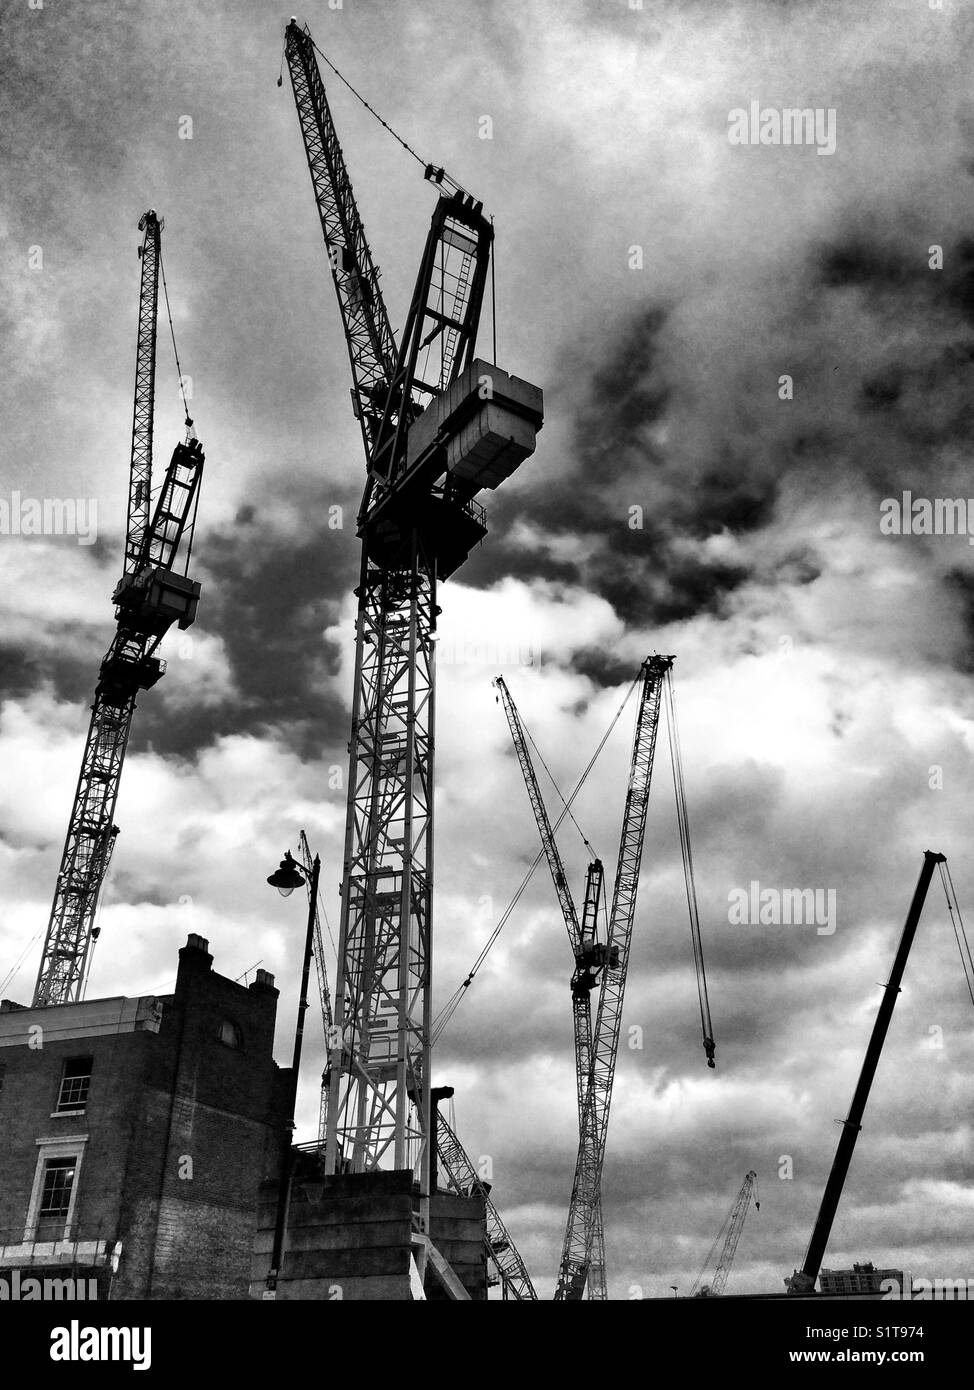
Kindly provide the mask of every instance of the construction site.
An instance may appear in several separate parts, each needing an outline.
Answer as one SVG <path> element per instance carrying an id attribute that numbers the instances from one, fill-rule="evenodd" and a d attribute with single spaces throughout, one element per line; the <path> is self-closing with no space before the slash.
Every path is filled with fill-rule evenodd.
<path id="1" fill-rule="evenodd" d="M 158 203 L 119 210 L 96 293 L 103 317 L 89 372 L 104 385 L 135 336 L 134 389 L 112 375 L 104 424 L 80 409 L 77 428 L 94 473 L 10 474 L 2 504 L 4 587 L 34 596 L 22 623 L 11 605 L 0 733 L 10 787 L 0 812 L 5 915 L 0 934 L 0 1278 L 9 1289 L 73 1279 L 75 1297 L 111 1301 L 824 1301 L 969 1297 L 973 1286 L 974 961 L 962 918 L 973 884 L 969 846 L 970 556 L 882 550 L 870 489 L 881 487 L 866 469 L 846 494 L 808 462 L 843 408 L 833 356 L 803 377 L 784 348 L 762 363 L 769 403 L 721 377 L 713 443 L 702 402 L 718 369 L 702 301 L 644 282 L 653 276 L 649 223 L 623 225 L 607 236 L 593 184 L 591 263 L 620 263 L 587 288 L 570 212 L 545 224 L 517 203 L 560 156 L 538 157 L 526 119 L 465 89 L 471 70 L 422 75 L 432 119 L 390 45 L 370 59 L 338 24 L 339 4 L 246 47 L 267 129 L 252 178 L 270 181 L 264 197 L 233 190 L 249 153 L 232 106 L 215 163 L 163 180 Z M 852 372 L 849 318 L 867 339 L 871 278 L 859 232 L 809 252 L 824 303 L 851 281 L 829 350 Z M 913 483 L 889 410 L 875 424 L 878 365 L 852 410 L 897 461 L 881 482 Z M 713 339 L 732 359 L 745 277 L 714 292 Z M 217 106 L 170 115 L 183 165 L 209 140 Z M 727 442 L 739 422 L 757 462 Z M 225 339 L 219 360 L 206 360 L 214 323 Z"/>

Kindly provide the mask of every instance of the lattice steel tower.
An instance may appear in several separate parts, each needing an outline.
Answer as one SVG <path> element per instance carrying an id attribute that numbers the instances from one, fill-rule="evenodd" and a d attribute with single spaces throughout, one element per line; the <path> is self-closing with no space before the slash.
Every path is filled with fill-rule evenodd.
<path id="1" fill-rule="evenodd" d="M 486 532 L 484 512 L 474 499 L 480 489 L 498 487 L 533 451 L 542 419 L 541 391 L 474 356 L 493 231 L 479 204 L 432 166 L 425 173 L 440 190 L 404 329 L 396 345 L 330 111 L 309 31 L 292 20 L 285 31 L 285 51 L 315 196 L 342 318 L 352 372 L 352 399 L 365 445 L 367 476 L 358 522 L 361 552 L 345 842 L 334 1015 L 343 1042 L 330 1053 L 326 1171 L 366 1172 L 385 1164 L 413 1171 L 418 1182 L 417 1225 L 427 1231 L 431 1134 L 430 1073 L 435 667 L 437 583 L 457 570 Z"/>

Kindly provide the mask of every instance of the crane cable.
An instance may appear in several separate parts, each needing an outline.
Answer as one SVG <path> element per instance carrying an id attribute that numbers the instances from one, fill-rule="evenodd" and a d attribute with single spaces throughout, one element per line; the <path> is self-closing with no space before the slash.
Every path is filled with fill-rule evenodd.
<path id="1" fill-rule="evenodd" d="M 38 929 L 27 943 L 20 955 L 14 962 L 0 983 L 0 996 L 10 987 L 14 978 L 18 975 L 25 960 L 37 941 L 46 931 L 46 926 Z"/>
<path id="2" fill-rule="evenodd" d="M 972 1004 L 974 1004 L 974 963 L 949 869 L 946 859 L 940 861 L 939 868 L 945 892 L 948 910 L 960 953 L 966 981 Z M 954 915 L 955 906 L 957 914 L 956 921 Z"/>
<path id="3" fill-rule="evenodd" d="M 191 429 L 193 422 L 189 413 L 188 404 L 183 384 L 184 380 L 181 369 L 175 337 L 166 279 L 163 265 L 162 252 L 160 243 L 158 256 L 159 266 L 163 287 L 166 307 L 178 376 L 180 392 L 184 407 L 186 429 Z"/>
<path id="4" fill-rule="evenodd" d="M 441 168 L 433 166 L 430 162 L 425 160 L 389 125 L 336 67 L 316 43 L 305 25 L 304 33 L 316 53 L 370 114 L 388 131 L 404 150 L 420 163 L 427 172 L 433 171 L 439 176 L 438 182 L 445 183 L 453 190 L 471 196 L 468 191 Z M 286 46 L 286 40 L 282 50 L 281 68 L 277 84 L 279 88 L 283 85 L 283 68 Z"/>
<path id="5" fill-rule="evenodd" d="M 461 1001 L 513 911 L 539 864 L 546 854 L 543 847 L 537 854 L 470 971 L 435 1020 L 431 1038 L 431 1046 L 437 1042 L 458 1008 Z M 580 776 L 551 832 L 556 832 L 583 786 L 637 686 L 641 679 L 641 671 L 631 685 L 590 760 Z"/>
<path id="6" fill-rule="evenodd" d="M 595 859 L 599 857 L 584 833 L 561 792 L 557 783 L 529 730 L 519 714 L 518 718 L 523 732 L 530 743 L 536 754 L 564 808 L 578 832 L 586 849 Z"/>
<path id="7" fill-rule="evenodd" d="M 673 775 L 681 849 L 686 889 L 704 1046 L 709 1067 L 715 1068 L 713 1029 L 710 1010 L 701 936 L 690 839 L 682 759 L 676 715 L 672 671 L 668 669 L 665 676 L 665 688 L 671 764 Z"/>

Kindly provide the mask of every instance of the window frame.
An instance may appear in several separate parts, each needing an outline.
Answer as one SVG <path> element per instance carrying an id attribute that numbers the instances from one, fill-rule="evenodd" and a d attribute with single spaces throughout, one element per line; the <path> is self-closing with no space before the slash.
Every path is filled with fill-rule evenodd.
<path id="1" fill-rule="evenodd" d="M 36 1141 L 38 1153 L 24 1232 L 24 1244 L 56 1244 L 71 1240 L 87 1135 L 63 1139 L 42 1138 Z M 75 1171 L 68 1206 L 65 1216 L 63 1233 L 54 1240 L 37 1242 L 37 1229 L 41 1219 L 41 1203 L 44 1187 L 44 1180 L 49 1161 L 58 1159 L 73 1159 Z"/>
<path id="2" fill-rule="evenodd" d="M 51 1118 L 86 1115 L 90 1096 L 91 1081 L 94 1067 L 94 1058 L 91 1054 L 64 1058 L 54 1109 L 51 1113 Z M 84 1091 L 83 1100 L 64 1104 L 63 1097 L 66 1083 L 83 1080 L 87 1082 Z M 87 1063 L 87 1072 L 72 1076 L 67 1076 L 67 1069 L 71 1064 Z"/>
<path id="3" fill-rule="evenodd" d="M 227 1016 L 223 1016 L 220 1021 L 216 1036 L 221 1045 L 231 1050 L 244 1052 L 244 1035 L 242 1029 L 236 1020 Z M 234 1041 L 230 1042 L 223 1036 L 224 1030 L 229 1027 L 233 1030 Z"/>

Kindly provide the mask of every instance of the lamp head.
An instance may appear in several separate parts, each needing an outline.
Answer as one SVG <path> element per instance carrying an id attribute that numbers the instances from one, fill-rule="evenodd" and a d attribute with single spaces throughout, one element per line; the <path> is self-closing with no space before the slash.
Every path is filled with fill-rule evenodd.
<path id="1" fill-rule="evenodd" d="M 306 881 L 304 876 L 292 855 L 287 851 L 285 857 L 280 863 L 278 870 L 267 878 L 267 882 L 278 890 L 282 897 L 287 897 L 297 888 L 304 886 Z"/>

